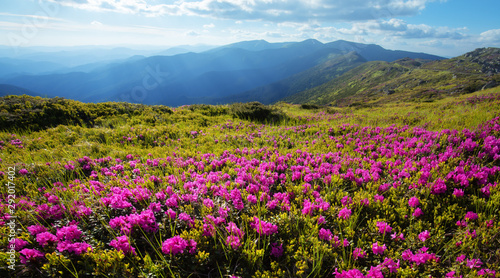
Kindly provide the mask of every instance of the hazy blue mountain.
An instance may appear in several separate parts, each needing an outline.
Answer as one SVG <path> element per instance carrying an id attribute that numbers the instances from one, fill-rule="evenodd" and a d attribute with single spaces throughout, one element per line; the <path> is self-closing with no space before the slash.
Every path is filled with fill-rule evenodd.
<path id="1" fill-rule="evenodd" d="M 347 54 L 330 55 L 329 59 L 311 68 L 293 75 L 284 79 L 238 94 L 209 101 L 214 104 L 221 103 L 247 102 L 254 101 L 258 101 L 265 104 L 270 104 L 290 96 L 315 87 L 323 84 L 342 75 L 344 73 L 366 62 L 366 60 L 354 51 Z"/>
<path id="2" fill-rule="evenodd" d="M 293 43 L 288 42 L 280 43 L 270 43 L 264 40 L 253 40 L 249 41 L 244 41 L 230 44 L 214 48 L 214 49 L 208 51 L 217 51 L 222 49 L 231 48 L 238 48 L 251 51 L 259 51 L 269 49 L 275 49 L 283 47 L 290 44 L 295 44 Z"/>
<path id="3" fill-rule="evenodd" d="M 16 86 L 5 84 L 0 84 L 0 96 L 15 95 L 21 95 L 25 94 L 28 95 L 33 96 L 52 97 L 49 95 L 42 95 L 27 89 Z"/>
<path id="4" fill-rule="evenodd" d="M 379 46 L 359 44 L 340 41 L 325 44 L 313 39 L 300 42 L 288 43 L 271 43 L 264 41 L 249 41 L 232 44 L 199 53 L 191 52 L 168 56 L 160 55 L 147 57 L 139 55 L 131 56 L 128 49 L 118 48 L 113 55 L 106 56 L 106 61 L 95 62 L 109 51 L 95 52 L 85 49 L 79 50 L 88 63 L 50 74 L 25 74 L 2 79 L 2 83 L 22 87 L 35 92 L 90 102 L 111 101 L 140 102 L 150 104 L 162 104 L 174 106 L 193 103 L 210 102 L 227 102 L 238 99 L 253 100 L 261 99 L 265 102 L 275 101 L 281 96 L 287 96 L 326 82 L 343 71 L 364 60 L 372 60 L 378 58 L 387 61 L 397 60 L 402 54 L 412 58 L 442 59 L 439 57 L 425 54 L 387 50 Z M 69 60 L 76 52 L 45 53 L 46 58 L 60 56 L 59 60 Z M 334 60 L 350 52 L 356 53 L 356 59 Z M 94 57 L 90 58 L 84 55 L 86 51 Z M 78 58 L 71 63 L 83 62 Z"/>
<path id="5" fill-rule="evenodd" d="M 198 53 L 210 50 L 214 48 L 215 48 L 215 46 L 205 45 L 193 45 L 195 46 L 187 45 L 181 45 L 183 46 L 178 46 L 169 48 L 165 50 L 155 53 L 155 55 L 166 56 L 170 56 L 174 55 L 187 53 L 192 52 Z"/>
<path id="6" fill-rule="evenodd" d="M 395 50 L 388 50 L 378 45 L 372 44 L 365 44 L 345 41 L 343 40 L 336 41 L 325 44 L 326 46 L 338 49 L 347 52 L 355 51 L 356 52 L 368 61 L 381 61 L 392 62 L 396 60 L 406 58 L 419 59 L 440 60 L 445 58 L 439 56 L 423 53 L 418 53 L 405 51 Z"/>
<path id="7" fill-rule="evenodd" d="M 159 52 L 158 49 L 148 50 L 139 50 L 123 47 L 115 47 L 83 46 L 81 47 L 64 47 L 56 48 L 38 47 L 18 48 L 14 49 L 6 47 L 0 48 L 0 57 L 6 57 L 23 60 L 27 60 L 35 62 L 47 62 L 59 64 L 65 67 L 74 67 L 87 64 L 107 62 L 126 59 L 133 56 L 138 55 L 150 56 Z"/>
<path id="8" fill-rule="evenodd" d="M 3 78 L 16 75 L 29 74 L 39 74 L 50 73 L 59 70 L 66 68 L 63 65 L 51 62 L 38 61 L 34 61 L 23 59 L 4 58 L 0 58 L 0 78 Z"/>

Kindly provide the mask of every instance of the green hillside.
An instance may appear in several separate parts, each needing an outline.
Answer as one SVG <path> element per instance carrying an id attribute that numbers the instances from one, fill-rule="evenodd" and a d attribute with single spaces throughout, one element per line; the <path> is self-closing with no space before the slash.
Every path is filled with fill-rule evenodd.
<path id="1" fill-rule="evenodd" d="M 452 59 L 433 61 L 405 58 L 390 63 L 373 61 L 366 63 L 325 84 L 302 92 L 284 99 L 293 103 L 330 104 L 337 106 L 362 105 L 376 105 L 387 102 L 413 101 L 411 102 L 432 101 L 450 95 L 469 93 L 486 88 L 497 86 L 500 82 L 500 48 L 482 48 Z"/>
<path id="2" fill-rule="evenodd" d="M 113 102 L 90 104 L 59 98 L 50 99 L 26 96 L 0 97 L 0 193 L 0 277 L 222 277 L 245 278 L 276 277 L 451 277 L 497 277 L 500 264 L 499 236 L 500 182 L 500 87 L 464 95 L 445 97 L 430 103 L 388 103 L 370 107 L 319 107 L 279 103 L 273 106 L 251 103 L 218 106 L 194 105 L 174 108 Z"/>
<path id="3" fill-rule="evenodd" d="M 284 98 L 301 92 L 321 85 L 340 76 L 349 70 L 354 68 L 366 62 L 366 60 L 356 52 L 351 52 L 346 54 L 340 55 L 331 54 L 327 60 L 305 71 L 301 72 L 279 81 L 253 89 L 237 95 L 228 97 L 214 103 L 235 102 L 239 102 L 258 101 L 267 104 L 272 103 Z"/>

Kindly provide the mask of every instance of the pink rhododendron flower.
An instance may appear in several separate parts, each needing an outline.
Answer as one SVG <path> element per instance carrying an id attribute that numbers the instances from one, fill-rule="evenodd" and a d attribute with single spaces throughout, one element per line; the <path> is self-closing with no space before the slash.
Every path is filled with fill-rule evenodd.
<path id="1" fill-rule="evenodd" d="M 324 217 L 325 216 L 320 215 L 317 220 L 317 223 L 320 225 L 325 223 L 326 221 Z"/>
<path id="2" fill-rule="evenodd" d="M 332 240 L 333 236 L 332 232 L 328 229 L 321 228 L 318 235 L 321 240 L 330 241 Z"/>
<path id="3" fill-rule="evenodd" d="M 120 250 L 125 254 L 131 254 L 136 255 L 135 248 L 130 245 L 129 238 L 125 235 L 122 236 L 118 237 L 110 242 L 110 246 L 114 247 L 116 250 Z"/>
<path id="4" fill-rule="evenodd" d="M 376 202 L 380 202 L 381 204 L 384 200 L 385 199 L 383 195 L 376 194 L 375 196 L 374 194 L 374 201 Z"/>
<path id="5" fill-rule="evenodd" d="M 461 255 L 456 258 L 456 262 L 463 262 L 465 260 L 466 256 L 462 254 L 463 255 Z"/>
<path id="6" fill-rule="evenodd" d="M 168 254 L 175 255 L 179 253 L 183 253 L 185 249 L 186 249 L 188 245 L 188 241 L 187 241 L 179 236 L 175 236 L 164 241 L 162 245 L 162 250 L 164 254 Z"/>
<path id="7" fill-rule="evenodd" d="M 377 255 L 380 255 L 384 253 L 387 248 L 386 248 L 385 244 L 381 245 L 380 246 L 378 242 L 376 242 L 372 244 L 372 252 Z"/>
<path id="8" fill-rule="evenodd" d="M 30 232 L 32 236 L 36 236 L 38 234 L 43 232 L 47 232 L 48 231 L 47 228 L 41 225 L 32 225 L 27 227 L 28 231 Z"/>
<path id="9" fill-rule="evenodd" d="M 338 214 L 338 217 L 344 219 L 344 220 L 349 218 L 350 217 L 352 212 L 351 210 L 352 209 L 344 208 L 340 210 Z"/>
<path id="10" fill-rule="evenodd" d="M 12 249 L 12 245 L 13 246 L 15 247 L 13 248 L 15 251 L 19 251 L 23 249 L 29 243 L 26 241 L 21 239 L 15 238 L 9 242 L 9 249 Z"/>
<path id="11" fill-rule="evenodd" d="M 412 215 L 416 218 L 417 218 L 423 215 L 423 213 L 421 209 L 420 208 L 416 208 Z"/>
<path id="12" fill-rule="evenodd" d="M 356 261 L 357 259 L 366 257 L 367 253 L 361 248 L 356 247 L 353 251 L 353 256 Z"/>
<path id="13" fill-rule="evenodd" d="M 463 189 L 459 189 L 455 188 L 453 192 L 453 195 L 457 197 L 463 197 L 464 195 L 464 191 Z"/>
<path id="14" fill-rule="evenodd" d="M 480 268 L 482 265 L 483 264 L 480 259 L 467 259 L 467 261 L 466 266 L 472 269 L 473 268 Z"/>
<path id="15" fill-rule="evenodd" d="M 62 252 L 66 251 L 70 253 L 75 253 L 73 254 L 79 255 L 88 251 L 89 249 L 92 250 L 92 247 L 88 244 L 84 242 L 79 242 L 73 243 L 70 241 L 60 241 L 57 246 L 57 251 Z"/>
<path id="16" fill-rule="evenodd" d="M 27 170 L 23 168 L 24 169 L 20 169 L 18 173 L 21 175 L 23 175 L 23 176 L 28 174 L 29 173 L 28 170 Z"/>
<path id="17" fill-rule="evenodd" d="M 230 235 L 229 235 L 226 240 L 226 244 L 231 247 L 231 248 L 235 250 L 239 248 L 241 245 L 240 238 L 238 236 Z"/>
<path id="18" fill-rule="evenodd" d="M 37 233 L 36 239 L 40 246 L 44 247 L 50 244 L 50 243 L 54 243 L 58 240 L 56 236 L 48 232 L 43 232 L 38 234 Z"/>
<path id="19" fill-rule="evenodd" d="M 254 220 L 250 223 L 250 227 L 257 231 L 258 234 L 263 235 L 269 235 L 274 234 L 278 232 L 278 226 L 268 222 L 262 221 L 258 218 L 254 216 Z"/>
<path id="20" fill-rule="evenodd" d="M 409 206 L 414 208 L 419 206 L 420 203 L 418 198 L 416 197 L 411 197 L 408 202 L 408 204 Z"/>
<path id="21" fill-rule="evenodd" d="M 361 271 L 357 269 L 345 270 L 341 272 L 342 273 L 337 272 L 337 268 L 334 273 L 332 274 L 334 274 L 336 278 L 366 278 L 366 277 Z"/>
<path id="22" fill-rule="evenodd" d="M 304 200 L 303 205 L 302 214 L 305 215 L 312 215 L 314 211 L 314 206 L 308 199 Z"/>
<path id="23" fill-rule="evenodd" d="M 393 233 L 392 235 L 391 233 L 391 239 L 395 240 L 396 241 L 400 240 L 404 241 L 405 239 L 403 232 L 402 234 L 401 232 L 398 236 L 397 233 Z"/>
<path id="24" fill-rule="evenodd" d="M 370 269 L 367 274 L 366 277 L 373 278 L 384 278 L 384 276 L 380 268 L 379 267 L 375 267 L 371 266 Z"/>
<path id="25" fill-rule="evenodd" d="M 465 218 L 464 216 L 465 220 L 470 221 L 470 220 L 474 220 L 478 219 L 478 215 L 475 213 L 471 211 L 468 211 L 465 216 Z"/>
<path id="26" fill-rule="evenodd" d="M 431 193 L 435 195 L 438 194 L 442 194 L 446 192 L 447 188 L 447 187 L 444 181 L 440 178 L 438 178 L 432 186 L 431 191 Z"/>
<path id="27" fill-rule="evenodd" d="M 61 229 L 57 230 L 56 235 L 59 241 L 66 240 L 67 240 L 69 241 L 77 239 L 76 240 L 80 239 L 81 233 L 82 235 L 82 231 L 80 231 L 76 225 L 69 225 L 71 226 L 67 226 L 60 228 Z"/>
<path id="28" fill-rule="evenodd" d="M 238 238 L 243 238 L 244 232 L 241 231 L 234 222 L 229 222 L 226 228 L 226 229 L 228 233 L 240 237 Z"/>
<path id="29" fill-rule="evenodd" d="M 272 243 L 271 246 L 271 250 L 270 255 L 276 258 L 278 258 L 282 256 L 283 254 L 283 244 Z"/>
<path id="30" fill-rule="evenodd" d="M 169 208 L 165 213 L 171 220 L 174 220 L 175 219 L 177 214 L 176 213 L 176 212 Z"/>
<path id="31" fill-rule="evenodd" d="M 386 233 L 390 233 L 392 231 L 392 227 L 387 223 L 382 221 L 378 222 L 377 222 L 376 226 L 379 228 L 379 232 L 383 234 Z"/>
<path id="32" fill-rule="evenodd" d="M 422 232 L 418 235 L 418 237 L 422 242 L 424 242 L 428 239 L 430 238 L 430 232 L 428 230 L 426 230 Z"/>
<path id="33" fill-rule="evenodd" d="M 21 263 L 23 264 L 27 264 L 31 262 L 40 260 L 41 259 L 45 258 L 45 254 L 42 252 L 38 250 L 34 249 L 24 249 L 19 252 L 21 254 L 20 259 Z"/>

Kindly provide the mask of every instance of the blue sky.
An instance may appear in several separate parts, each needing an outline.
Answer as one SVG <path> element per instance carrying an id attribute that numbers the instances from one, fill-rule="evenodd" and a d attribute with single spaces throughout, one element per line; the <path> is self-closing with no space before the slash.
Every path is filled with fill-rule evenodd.
<path id="1" fill-rule="evenodd" d="M 3 0 L 0 4 L 0 44 L 15 48 L 31 46 L 117 45 L 139 48 L 145 46 L 161 46 L 167 48 L 172 46 L 201 44 L 220 45 L 246 40 L 264 39 L 271 42 L 298 41 L 312 38 L 324 42 L 336 41 L 340 39 L 364 43 L 376 43 L 386 48 L 430 53 L 449 57 L 460 55 L 475 48 L 489 46 L 500 47 L 500 0 L 331 0 L 173 0 Z"/>

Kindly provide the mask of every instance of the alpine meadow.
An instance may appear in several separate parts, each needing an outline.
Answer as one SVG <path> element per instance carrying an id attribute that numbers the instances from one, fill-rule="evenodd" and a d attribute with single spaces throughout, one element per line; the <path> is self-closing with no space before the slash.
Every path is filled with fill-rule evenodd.
<path id="1" fill-rule="evenodd" d="M 0 8 L 0 277 L 238 278 L 429 278 L 500 278 L 500 28 L 498 0 L 373 0 L 369 1 L 335 0 L 178 0 L 6 0 Z"/>

